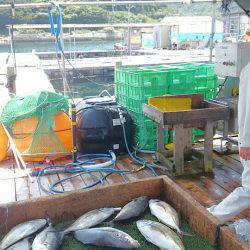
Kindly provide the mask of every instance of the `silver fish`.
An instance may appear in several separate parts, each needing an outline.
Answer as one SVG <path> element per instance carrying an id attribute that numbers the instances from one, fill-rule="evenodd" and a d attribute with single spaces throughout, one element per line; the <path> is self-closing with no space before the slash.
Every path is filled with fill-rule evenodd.
<path id="1" fill-rule="evenodd" d="M 177 234 L 168 227 L 158 222 L 151 221 L 147 220 L 140 220 L 136 223 L 138 229 L 143 236 L 144 236 L 146 240 L 159 247 L 160 249 L 165 250 L 184 250 L 185 248 L 181 240 Z"/>
<path id="2" fill-rule="evenodd" d="M 149 205 L 152 216 L 153 215 L 161 222 L 175 230 L 176 230 L 180 235 L 184 233 L 180 230 L 179 224 L 180 225 L 178 214 L 175 209 L 165 202 L 157 199 L 152 199 L 149 201 Z"/>
<path id="3" fill-rule="evenodd" d="M 143 196 L 132 200 L 132 201 L 125 205 L 122 209 L 116 216 L 113 221 L 117 221 L 126 220 L 138 216 L 145 211 L 148 205 L 149 199 L 148 197 L 144 196 Z"/>
<path id="4" fill-rule="evenodd" d="M 119 211 L 122 209 L 120 208 L 102 208 L 98 209 L 92 210 L 86 213 L 79 218 L 70 226 L 65 230 L 64 229 L 64 234 L 68 234 L 69 233 L 77 230 L 86 229 L 97 225 L 101 223 L 114 214 L 115 211 Z"/>
<path id="5" fill-rule="evenodd" d="M 0 249 L 5 249 L 17 242 L 31 235 L 41 229 L 46 225 L 47 221 L 44 219 L 37 219 L 35 220 L 29 221 L 19 224 L 10 230 L 9 232 L 3 239 L 0 246 Z"/>
<path id="6" fill-rule="evenodd" d="M 59 232 L 51 225 L 51 224 L 38 234 L 36 236 L 33 242 L 32 246 L 32 250 L 54 250 L 58 249 L 62 242 L 63 238 L 63 233 Z"/>
<path id="7" fill-rule="evenodd" d="M 101 228 L 97 228 L 85 229 L 74 232 L 74 236 L 77 240 L 82 242 L 84 244 L 89 244 L 97 246 L 116 247 L 114 248 L 123 249 L 138 249 L 140 245 L 138 241 L 134 240 L 131 236 L 117 229 L 108 227 L 99 227 Z"/>
<path id="8" fill-rule="evenodd" d="M 29 242 L 28 238 L 26 238 L 22 240 L 7 248 L 6 250 L 30 250 L 31 246 Z"/>

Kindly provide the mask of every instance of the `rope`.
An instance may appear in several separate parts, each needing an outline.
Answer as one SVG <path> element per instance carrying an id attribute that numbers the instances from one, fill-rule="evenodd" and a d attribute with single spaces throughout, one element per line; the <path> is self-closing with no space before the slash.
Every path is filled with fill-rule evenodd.
<path id="1" fill-rule="evenodd" d="M 48 10 L 49 20 L 51 27 L 51 32 L 54 37 L 55 37 L 57 45 L 57 49 L 60 51 L 62 51 L 62 46 L 60 36 L 61 24 L 62 12 L 60 7 L 58 3 L 56 3 L 52 2 L 51 5 Z M 57 12 L 57 28 L 55 28 L 55 26 L 53 18 L 53 13 L 52 11 L 54 7 L 56 8 Z"/>

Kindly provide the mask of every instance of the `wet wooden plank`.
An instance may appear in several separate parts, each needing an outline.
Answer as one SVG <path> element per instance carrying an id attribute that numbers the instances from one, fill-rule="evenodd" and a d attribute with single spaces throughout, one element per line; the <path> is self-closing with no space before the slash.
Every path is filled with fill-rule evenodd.
<path id="1" fill-rule="evenodd" d="M 189 181 L 190 180 L 186 179 L 182 178 L 184 179 L 178 179 L 177 182 L 180 186 L 189 192 L 195 199 L 196 200 L 204 206 L 209 206 L 214 204 L 215 202 L 215 200 L 211 197 L 207 195 L 206 191 L 205 191 L 194 183 Z"/>
<path id="2" fill-rule="evenodd" d="M 73 178 L 72 177 L 71 182 L 74 188 L 74 190 L 78 190 L 86 185 L 81 176 L 77 176 Z"/>
<path id="3" fill-rule="evenodd" d="M 117 183 L 121 183 L 122 181 L 122 179 L 120 175 L 118 174 L 113 173 L 109 175 L 105 178 L 104 183 L 105 185 L 109 185 Z M 100 177 L 104 177 L 109 173 L 103 172 L 101 172 L 100 175 Z M 112 168 L 118 170 L 116 167 L 117 166 L 112 165 L 111 166 L 107 167 L 111 169 Z M 100 162 L 104 162 L 106 161 L 100 160 Z"/>
<path id="4" fill-rule="evenodd" d="M 133 168 L 137 168 L 139 167 L 138 164 L 129 165 L 127 161 L 126 163 L 126 157 L 123 157 L 122 160 L 116 163 L 118 169 L 127 171 L 128 170 L 132 170 Z M 124 175 L 124 179 L 127 181 L 133 181 L 139 179 L 139 176 L 136 174 L 134 174 L 127 172 Z"/>
<path id="5" fill-rule="evenodd" d="M 243 168 L 240 162 L 231 158 L 232 157 L 222 156 L 218 156 L 218 155 L 214 153 L 213 155 L 214 161 L 215 159 L 218 163 L 219 162 L 225 166 L 230 168 L 239 173 L 240 174 L 242 173 L 243 169 Z"/>
<path id="6" fill-rule="evenodd" d="M 208 178 L 204 177 L 193 181 L 197 185 L 207 193 L 207 195 L 217 202 L 220 201 L 225 198 L 228 194 L 228 192 L 223 188 L 216 184 L 215 182 Z"/>
<path id="7" fill-rule="evenodd" d="M 75 189 L 73 184 L 72 183 L 71 179 L 69 179 L 65 181 L 59 185 L 58 186 L 59 190 L 67 192 L 74 191 Z M 56 176 L 57 180 L 60 180 L 71 177 L 74 174 L 64 173 L 58 173 Z"/>
<path id="8" fill-rule="evenodd" d="M 41 188 L 47 189 L 45 190 L 49 190 L 50 188 L 50 182 L 48 178 L 48 175 L 45 175 L 40 177 L 40 183 L 41 181 L 40 186 L 38 181 L 38 185 L 40 192 L 41 196 L 48 196 L 49 194 Z"/>
<path id="9" fill-rule="evenodd" d="M 223 170 L 216 167 L 214 167 L 213 170 L 214 176 L 213 181 L 224 189 L 228 192 L 232 192 L 233 190 L 241 185 L 240 180 L 238 177 L 237 180 L 233 180 L 226 175 L 224 174 Z"/>
<path id="10" fill-rule="evenodd" d="M 29 195 L 30 199 L 35 198 L 37 198 L 41 196 L 41 192 L 39 186 L 38 187 L 37 177 L 33 176 L 35 177 L 32 177 L 33 181 L 30 181 L 28 177 L 27 183 L 28 181 Z"/>
<path id="11" fill-rule="evenodd" d="M 237 161 L 241 162 L 240 159 L 240 158 L 239 154 L 231 154 L 233 155 L 228 155 L 228 157 L 230 157 Z"/>
<path id="12" fill-rule="evenodd" d="M 215 170 L 220 171 L 220 174 L 227 177 L 228 178 L 229 178 L 234 181 L 240 181 L 241 179 L 241 174 L 230 168 L 217 161 L 214 161 L 214 169 L 217 169 Z"/>

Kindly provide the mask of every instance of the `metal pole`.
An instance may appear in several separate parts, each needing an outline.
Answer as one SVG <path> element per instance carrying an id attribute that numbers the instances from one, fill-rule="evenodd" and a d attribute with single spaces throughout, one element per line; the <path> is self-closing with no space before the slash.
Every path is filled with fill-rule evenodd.
<path id="1" fill-rule="evenodd" d="M 76 58 L 76 36 L 75 38 L 76 34 L 76 29 L 74 25 L 74 39 L 73 37 L 74 41 L 73 40 L 74 44 L 74 61 Z"/>
<path id="2" fill-rule="evenodd" d="M 70 49 L 70 59 L 72 59 L 72 54 L 71 53 L 72 49 L 71 36 L 71 28 L 69 27 L 68 31 L 69 29 L 68 33 L 69 31 L 69 44 L 70 46 L 69 45 Z"/>
<path id="3" fill-rule="evenodd" d="M 128 29 L 128 33 L 129 47 L 128 45 L 129 52 L 129 56 L 131 56 L 131 27 L 129 27 Z"/>
<path id="4" fill-rule="evenodd" d="M 117 99 L 117 83 L 116 70 L 121 68 L 122 66 L 122 62 L 120 61 L 115 63 L 114 74 L 114 94 L 116 101 Z"/>
<path id="5" fill-rule="evenodd" d="M 210 42 L 210 49 L 209 62 L 212 63 L 213 52 L 214 38 L 215 31 L 216 21 L 216 6 L 217 0 L 214 0 L 212 4 L 212 20 L 211 27 Z"/>
<path id="6" fill-rule="evenodd" d="M 147 4 L 160 4 L 179 3 L 183 3 L 183 0 L 146 0 L 148 1 L 143 0 L 137 1 L 139 0 L 131 0 L 127 1 L 85 1 L 73 2 L 69 1 L 65 2 L 60 2 L 60 6 L 79 6 L 84 5 L 82 6 L 89 5 L 87 6 L 94 5 L 121 5 L 136 4 L 140 5 Z M 15 8 L 17 9 L 22 8 L 46 8 L 50 6 L 52 4 L 48 3 L 36 2 L 38 3 L 25 3 L 15 4 Z M 212 0 L 192 0 L 192 3 L 208 3 L 214 1 Z M 9 9 L 11 8 L 10 4 L 0 4 L 0 10 Z M 222 0 L 217 0 L 220 1 Z"/>
<path id="7" fill-rule="evenodd" d="M 76 135 L 76 106 L 74 102 L 72 100 L 71 107 L 71 113 L 72 129 L 72 157 L 73 163 L 76 163 L 77 161 L 77 152 Z"/>
<path id="8" fill-rule="evenodd" d="M 60 35 L 61 47 L 62 49 L 60 53 L 61 54 L 62 66 L 62 73 L 63 83 L 63 87 L 64 95 L 66 95 L 68 87 L 66 72 L 65 61 L 64 52 L 63 54 L 64 46 L 63 32 L 62 21 L 62 16 L 60 16 L 60 24 L 61 22 L 60 29 Z"/>

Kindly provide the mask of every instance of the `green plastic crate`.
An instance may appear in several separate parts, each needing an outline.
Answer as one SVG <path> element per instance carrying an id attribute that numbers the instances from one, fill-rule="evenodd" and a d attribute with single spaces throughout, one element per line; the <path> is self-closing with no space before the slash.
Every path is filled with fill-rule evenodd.
<path id="1" fill-rule="evenodd" d="M 143 87 L 137 86 L 127 86 L 127 91 L 125 92 L 129 94 L 127 95 L 131 98 L 139 100 L 148 100 L 148 98 L 154 96 L 163 95 L 168 93 L 168 90 L 167 85 L 148 84 L 148 85 L 142 88 Z"/>
<path id="2" fill-rule="evenodd" d="M 167 94 L 177 95 L 178 94 L 186 94 L 199 93 L 204 95 L 204 99 L 207 100 L 215 98 L 218 86 L 217 78 L 214 73 L 214 67 L 212 64 L 192 63 L 184 63 L 186 64 L 163 65 L 140 67 L 129 67 L 116 70 L 117 90 L 117 98 L 119 104 L 127 108 L 130 113 L 135 115 L 142 121 L 139 122 L 134 119 L 137 129 L 135 139 L 139 147 L 143 146 L 145 143 L 145 127 L 148 132 L 148 142 L 144 149 L 156 150 L 157 143 L 156 128 L 156 124 L 151 120 L 142 114 L 142 105 L 147 102 L 148 97 L 157 96 Z M 193 143 L 196 136 L 202 136 L 205 132 L 194 128 L 193 131 Z M 165 143 L 172 142 L 173 138 L 171 131 L 165 134 Z M 144 126 L 140 125 L 143 121 Z"/>
<path id="3" fill-rule="evenodd" d="M 218 77 L 214 75 L 215 76 L 210 76 L 206 77 L 202 76 L 198 77 L 195 78 L 195 92 L 196 90 L 199 91 L 204 91 L 212 89 L 215 89 L 217 87 L 218 83 Z"/>
<path id="4" fill-rule="evenodd" d="M 148 150 L 156 150 L 157 144 L 157 125 L 152 120 L 145 116 L 139 113 L 131 112 L 129 112 L 131 115 L 136 126 L 135 142 L 137 147 L 142 148 Z M 165 133 L 165 142 L 167 145 L 168 141 L 168 135 L 169 134 Z M 145 144 L 146 140 L 148 142 Z M 146 128 L 147 132 L 145 130 Z"/>

